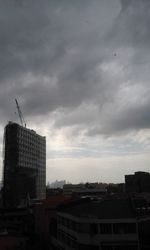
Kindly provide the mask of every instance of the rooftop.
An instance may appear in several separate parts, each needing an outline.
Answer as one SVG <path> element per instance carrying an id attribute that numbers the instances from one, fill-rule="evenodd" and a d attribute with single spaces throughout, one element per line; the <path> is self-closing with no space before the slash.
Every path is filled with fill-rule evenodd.
<path id="1" fill-rule="evenodd" d="M 112 200 L 95 201 L 89 200 L 85 200 L 85 202 L 83 202 L 73 203 L 63 207 L 61 210 L 61 212 L 66 213 L 68 213 L 75 216 L 82 217 L 95 217 L 101 219 L 110 219 L 129 218 L 135 218 L 135 213 L 132 207 L 131 203 L 129 199 L 110 199 Z"/>

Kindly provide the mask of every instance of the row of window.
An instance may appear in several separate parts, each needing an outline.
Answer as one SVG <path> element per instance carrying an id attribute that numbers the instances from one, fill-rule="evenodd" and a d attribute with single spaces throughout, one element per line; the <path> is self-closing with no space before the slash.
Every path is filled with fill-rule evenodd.
<path id="1" fill-rule="evenodd" d="M 44 155 L 45 151 L 45 147 L 42 147 L 38 144 L 33 145 L 32 143 L 21 141 L 23 142 L 18 141 L 18 144 L 19 150 L 23 150 L 24 149 L 26 151 L 32 152 L 31 151 L 38 153 L 43 153 Z"/>
<path id="2" fill-rule="evenodd" d="M 22 128 L 18 130 L 18 134 L 19 136 L 28 137 L 33 139 L 42 140 L 44 141 L 45 139 L 43 138 L 46 138 L 39 135 L 34 132 L 34 133 L 30 131 L 26 130 L 23 130 Z"/>
<path id="3" fill-rule="evenodd" d="M 98 224 L 94 223 L 79 223 L 69 219 L 62 217 L 59 216 L 58 221 L 59 225 L 62 225 L 74 231 L 80 232 L 83 233 L 98 234 L 96 233 L 107 234 L 132 234 L 136 233 L 136 224 L 134 223 L 102 223 Z"/>
<path id="4" fill-rule="evenodd" d="M 77 242 L 77 239 L 69 234 L 61 230 L 59 230 L 58 233 L 58 239 L 60 243 L 67 246 L 71 249 L 88 250 L 99 250 L 99 248 L 99 246 L 97 245 L 79 244 L 81 243 Z M 101 247 L 100 249 L 103 250 L 138 250 L 138 246 L 134 243 L 135 244 L 126 245 L 126 243 L 121 244 L 116 242 L 109 242 L 109 244 L 107 243 L 103 244 L 101 241 L 100 245 Z M 61 249 L 61 248 L 62 247 L 58 248 Z"/>
<path id="5" fill-rule="evenodd" d="M 24 136 L 17 136 L 17 141 L 20 143 L 22 143 L 30 145 L 37 146 L 37 145 L 41 147 L 45 147 L 45 142 L 40 142 L 42 141 L 35 139 L 37 138 L 33 138 Z"/>

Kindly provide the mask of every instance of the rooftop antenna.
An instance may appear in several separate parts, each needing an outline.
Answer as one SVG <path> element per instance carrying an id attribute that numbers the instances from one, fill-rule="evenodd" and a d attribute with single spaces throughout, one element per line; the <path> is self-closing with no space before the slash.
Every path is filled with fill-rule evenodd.
<path id="1" fill-rule="evenodd" d="M 24 119 L 23 115 L 19 106 L 17 99 L 15 99 L 16 104 L 19 117 L 21 125 L 24 127 L 26 127 L 26 123 Z"/>

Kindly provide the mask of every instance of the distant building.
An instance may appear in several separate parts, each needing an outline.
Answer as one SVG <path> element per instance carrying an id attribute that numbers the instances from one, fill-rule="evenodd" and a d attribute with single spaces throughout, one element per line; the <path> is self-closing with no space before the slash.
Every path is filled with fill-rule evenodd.
<path id="1" fill-rule="evenodd" d="M 61 194 L 63 194 L 63 190 L 60 188 L 52 188 L 46 187 L 46 198 L 53 196 L 63 195 Z"/>
<path id="2" fill-rule="evenodd" d="M 108 184 L 107 188 L 107 192 L 110 194 L 117 194 L 118 193 L 119 194 L 123 194 L 125 191 L 125 184 L 123 183 L 120 183 L 116 184 Z"/>
<path id="3" fill-rule="evenodd" d="M 127 193 L 135 193 L 150 192 L 150 174 L 146 172 L 144 172 L 138 171 L 140 172 L 136 172 L 132 175 L 125 175 L 125 189 Z"/>
<path id="4" fill-rule="evenodd" d="M 85 196 L 98 196 L 105 195 L 107 193 L 106 184 L 96 183 L 84 183 L 86 184 L 80 183 L 82 184 L 67 184 L 63 185 L 63 192 L 64 196 L 76 196 L 80 197 Z"/>
<path id="5" fill-rule="evenodd" d="M 64 196 L 72 196 L 73 192 L 79 190 L 84 190 L 85 186 L 84 184 L 73 184 L 69 183 L 71 184 L 64 184 L 63 187 L 63 192 Z"/>
<path id="6" fill-rule="evenodd" d="M 36 132 L 32 130 L 19 125 L 16 123 L 9 122 L 5 127 L 4 136 L 4 155 L 3 184 L 3 201 L 4 207 L 13 207 L 20 206 L 24 204 L 26 200 L 33 199 L 44 199 L 46 194 L 46 138 L 37 134 Z"/>
<path id="7" fill-rule="evenodd" d="M 124 199 L 106 200 L 100 201 L 83 199 L 78 202 L 67 205 L 60 209 L 58 213 L 58 222 L 57 229 L 58 233 L 57 238 L 58 249 L 63 249 L 68 250 L 72 249 L 87 250 L 109 250 L 115 250 L 113 249 L 122 250 L 139 250 L 139 246 L 138 227 L 136 216 L 131 203 L 129 199 Z"/>

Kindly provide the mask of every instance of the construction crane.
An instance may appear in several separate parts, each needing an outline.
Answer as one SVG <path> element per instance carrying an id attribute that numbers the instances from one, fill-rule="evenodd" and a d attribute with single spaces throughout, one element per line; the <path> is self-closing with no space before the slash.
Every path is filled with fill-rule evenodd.
<path id="1" fill-rule="evenodd" d="M 15 99 L 16 104 L 19 117 L 21 125 L 24 127 L 26 127 L 26 124 L 22 113 L 18 103 L 17 99 Z"/>

